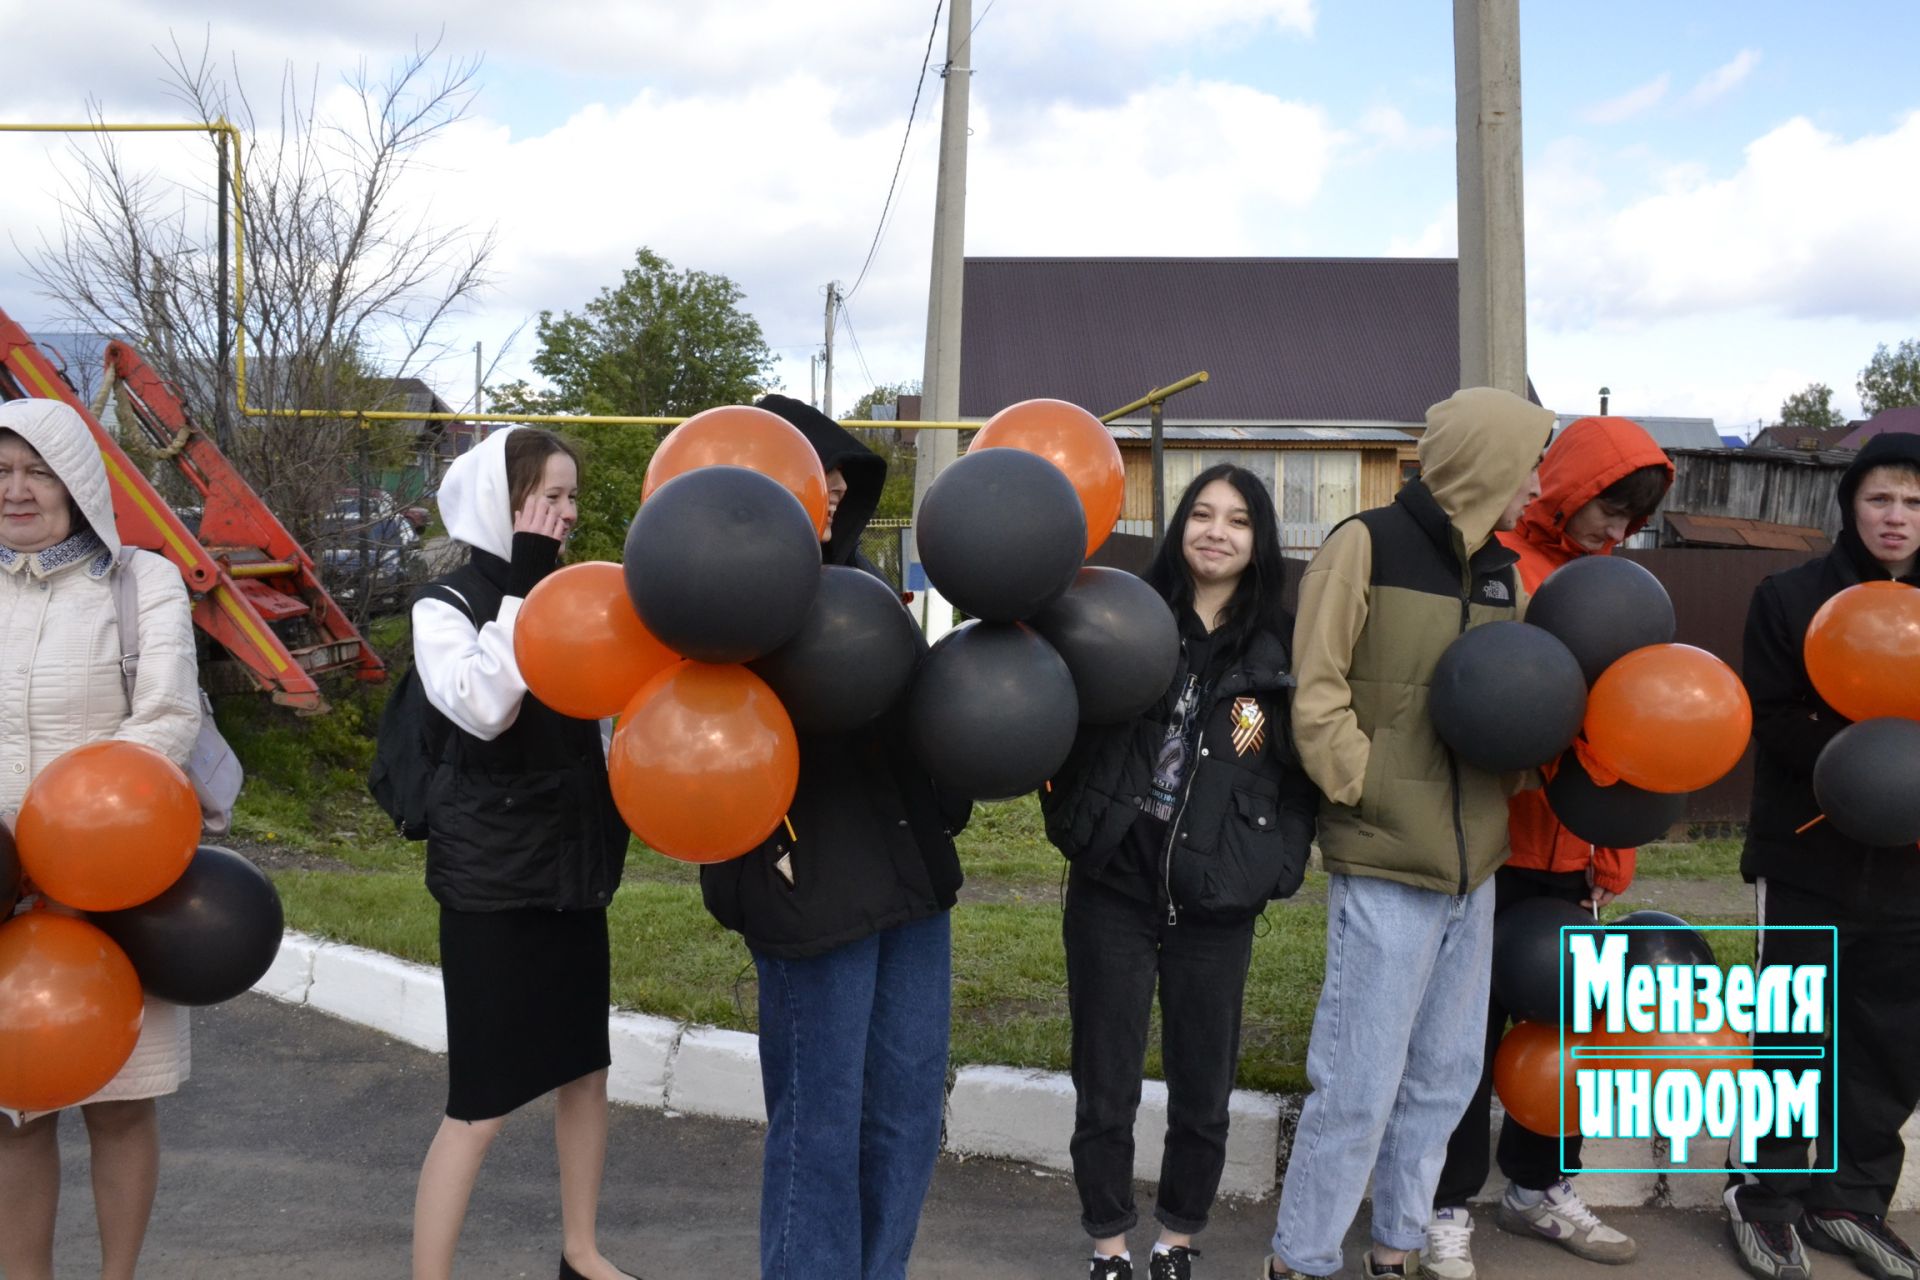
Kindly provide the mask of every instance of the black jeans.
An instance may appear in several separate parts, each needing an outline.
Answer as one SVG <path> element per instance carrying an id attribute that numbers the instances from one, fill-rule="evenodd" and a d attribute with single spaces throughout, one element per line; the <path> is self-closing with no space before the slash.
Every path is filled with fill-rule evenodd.
<path id="1" fill-rule="evenodd" d="M 1435 1208 L 1464 1208 L 1485 1183 L 1489 1174 L 1491 1105 L 1494 1061 L 1498 1046 L 1508 1027 L 1509 1013 L 1496 996 L 1490 994 L 1486 1044 L 1480 1082 L 1448 1144 L 1446 1158 L 1435 1194 Z M 1530 1190 L 1545 1190 L 1563 1176 L 1560 1137 L 1532 1132 L 1507 1115 L 1502 1125 L 1498 1147 L 1498 1165 L 1510 1182 Z M 1499 930 L 1499 916 L 1519 903 L 1537 897 L 1553 897 L 1578 904 L 1590 894 L 1583 872 L 1549 872 L 1502 866 L 1496 873 L 1495 937 Z M 1565 1138 L 1566 1176 L 1580 1170 L 1581 1136 L 1576 1133 Z"/>
<path id="2" fill-rule="evenodd" d="M 1205 1227 L 1225 1163 L 1229 1100 L 1237 1070 L 1243 996 L 1250 960 L 1254 920 L 1220 926 L 1186 919 L 1169 926 L 1165 911 L 1074 872 L 1070 879 L 1063 919 L 1076 1106 L 1071 1152 L 1086 1232 L 1097 1239 L 1122 1234 L 1139 1221 L 1133 1198 L 1135 1116 L 1139 1105 L 1155 988 L 1158 983 L 1162 1025 L 1163 1070 L 1168 1092 L 1168 1124 L 1154 1216 L 1172 1231 L 1191 1234 Z"/>
<path id="3" fill-rule="evenodd" d="M 1821 1124 L 1810 1167 L 1807 1141 L 1768 1135 L 1756 1144 L 1754 1168 L 1836 1167 L 1832 1173 L 1735 1173 L 1740 1216 L 1753 1221 L 1796 1222 L 1806 1208 L 1885 1216 L 1906 1155 L 1899 1131 L 1920 1101 L 1920 918 L 1914 903 L 1895 903 L 1884 913 L 1853 912 L 1832 901 L 1771 880 L 1761 882 L 1759 964 L 1833 965 L 1833 937 L 1823 931 L 1765 930 L 1768 925 L 1837 925 L 1841 972 L 1829 975 L 1829 1015 L 1827 1036 L 1758 1035 L 1755 1046 L 1836 1043 L 1842 1079 L 1838 1099 L 1838 1141 L 1834 1138 L 1835 1102 L 1832 1072 L 1823 1072 L 1819 1097 Z"/>

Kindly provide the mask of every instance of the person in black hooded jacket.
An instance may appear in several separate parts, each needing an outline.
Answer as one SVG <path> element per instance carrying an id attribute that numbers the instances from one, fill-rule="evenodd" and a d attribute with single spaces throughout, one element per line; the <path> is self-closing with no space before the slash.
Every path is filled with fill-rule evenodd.
<path id="1" fill-rule="evenodd" d="M 1900 1129 L 1920 1101 L 1920 982 L 1920 853 L 1911 847 L 1868 848 L 1822 821 L 1811 777 L 1821 750 L 1848 724 L 1813 688 L 1802 653 L 1810 621 L 1824 602 L 1857 583 L 1892 580 L 1920 586 L 1920 435 L 1888 432 L 1869 441 L 1843 475 L 1837 490 L 1843 527 L 1836 547 L 1825 556 L 1766 578 L 1755 591 L 1746 626 L 1742 673 L 1753 705 L 1757 768 L 1741 874 L 1756 887 L 1760 965 L 1833 965 L 1834 934 L 1769 926 L 1835 926 L 1841 973 L 1830 976 L 1828 1047 L 1837 1046 L 1838 1078 L 1822 1073 L 1816 1167 L 1833 1171 L 1809 1174 L 1805 1139 L 1762 1136 L 1752 1170 L 1736 1169 L 1726 1194 L 1730 1226 L 1744 1263 L 1756 1274 L 1802 1280 L 1809 1274 L 1802 1243 L 1849 1254 L 1877 1276 L 1914 1278 L 1919 1271 L 1913 1252 L 1884 1219 L 1905 1158 Z M 1761 1034 L 1755 1046 L 1819 1045 L 1821 1038 Z"/>
<path id="2" fill-rule="evenodd" d="M 1201 472 L 1184 492 L 1147 576 L 1177 615 L 1182 664 L 1159 705 L 1126 725 L 1082 727 L 1067 761 L 1042 797 L 1049 837 L 1072 863 L 1063 917 L 1076 1106 L 1071 1152 L 1086 1232 L 1093 1238 L 1092 1280 L 1131 1280 L 1125 1234 L 1138 1221 L 1133 1199 L 1134 1131 L 1156 981 L 1162 1010 L 1168 1125 L 1155 1212 L 1162 1228 L 1148 1268 L 1152 1280 L 1189 1280 L 1193 1235 L 1205 1227 L 1224 1166 L 1230 1096 L 1237 1070 L 1242 1001 L 1256 919 L 1270 899 L 1289 896 L 1303 879 L 1320 795 L 1294 755 L 1289 728 L 1289 617 L 1279 604 L 1283 573 L 1276 513 L 1264 485 L 1248 471 L 1225 464 Z"/>
<path id="3" fill-rule="evenodd" d="M 788 821 L 772 838 L 743 857 L 701 868 L 702 897 L 715 920 L 744 936 L 758 970 L 760 1058 L 767 1114 L 761 1213 L 762 1276 L 774 1280 L 820 1277 L 902 1280 L 941 1140 L 950 1022 L 950 916 L 963 877 L 952 836 L 964 827 L 972 804 L 939 795 L 907 743 L 903 700 L 867 727 L 842 734 L 800 734 L 800 775 Z M 829 418 L 801 402 L 775 394 L 758 402 L 805 433 L 828 473 L 830 514 L 822 561 L 880 574 L 859 551 L 860 535 L 876 509 L 885 482 L 886 462 Z"/>

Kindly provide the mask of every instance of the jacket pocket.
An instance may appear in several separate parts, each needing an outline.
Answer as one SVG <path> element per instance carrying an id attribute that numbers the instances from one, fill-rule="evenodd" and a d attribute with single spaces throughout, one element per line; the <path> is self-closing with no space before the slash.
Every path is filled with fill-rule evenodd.
<path id="1" fill-rule="evenodd" d="M 1177 905 L 1205 920 L 1236 921 L 1258 914 L 1269 900 L 1293 894 L 1303 879 L 1307 850 L 1290 848 L 1281 825 L 1277 792 L 1262 786 L 1236 786 L 1227 797 L 1212 848 L 1182 847 L 1175 854 L 1173 891 Z"/>

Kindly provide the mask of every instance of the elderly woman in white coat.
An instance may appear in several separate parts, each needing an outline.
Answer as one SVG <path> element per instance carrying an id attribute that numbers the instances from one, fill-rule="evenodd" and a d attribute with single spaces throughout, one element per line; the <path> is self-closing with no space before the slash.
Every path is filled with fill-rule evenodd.
<path id="1" fill-rule="evenodd" d="M 130 701 L 122 679 L 120 643 L 110 571 L 121 548 L 101 453 L 83 418 L 62 402 L 27 398 L 0 404 L 0 817 L 11 829 L 28 785 L 41 769 L 70 748 L 109 738 L 141 743 L 184 765 L 197 734 L 201 716 L 190 605 L 183 581 L 174 567 L 157 555 L 137 552 L 122 570 L 138 577 L 140 663 Z M 159 1180 L 156 1098 L 175 1092 L 188 1073 L 189 1047 L 186 1010 L 148 997 L 140 1039 L 127 1065 L 104 1088 L 79 1105 L 88 1132 L 103 1278 L 133 1277 Z M 60 1173 L 56 1126 L 60 1114 L 0 1111 L 0 1274 L 11 1280 L 48 1280 L 53 1274 L 53 1242 Z"/>

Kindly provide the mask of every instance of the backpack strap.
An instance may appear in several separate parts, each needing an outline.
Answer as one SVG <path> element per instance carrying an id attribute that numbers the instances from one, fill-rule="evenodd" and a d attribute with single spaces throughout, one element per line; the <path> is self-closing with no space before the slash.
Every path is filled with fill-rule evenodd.
<path id="1" fill-rule="evenodd" d="M 139 659 L 138 621 L 139 593 L 137 578 L 130 567 L 136 548 L 123 545 L 115 557 L 109 573 L 115 607 L 120 654 L 120 666 L 127 699 L 132 704 Z"/>

